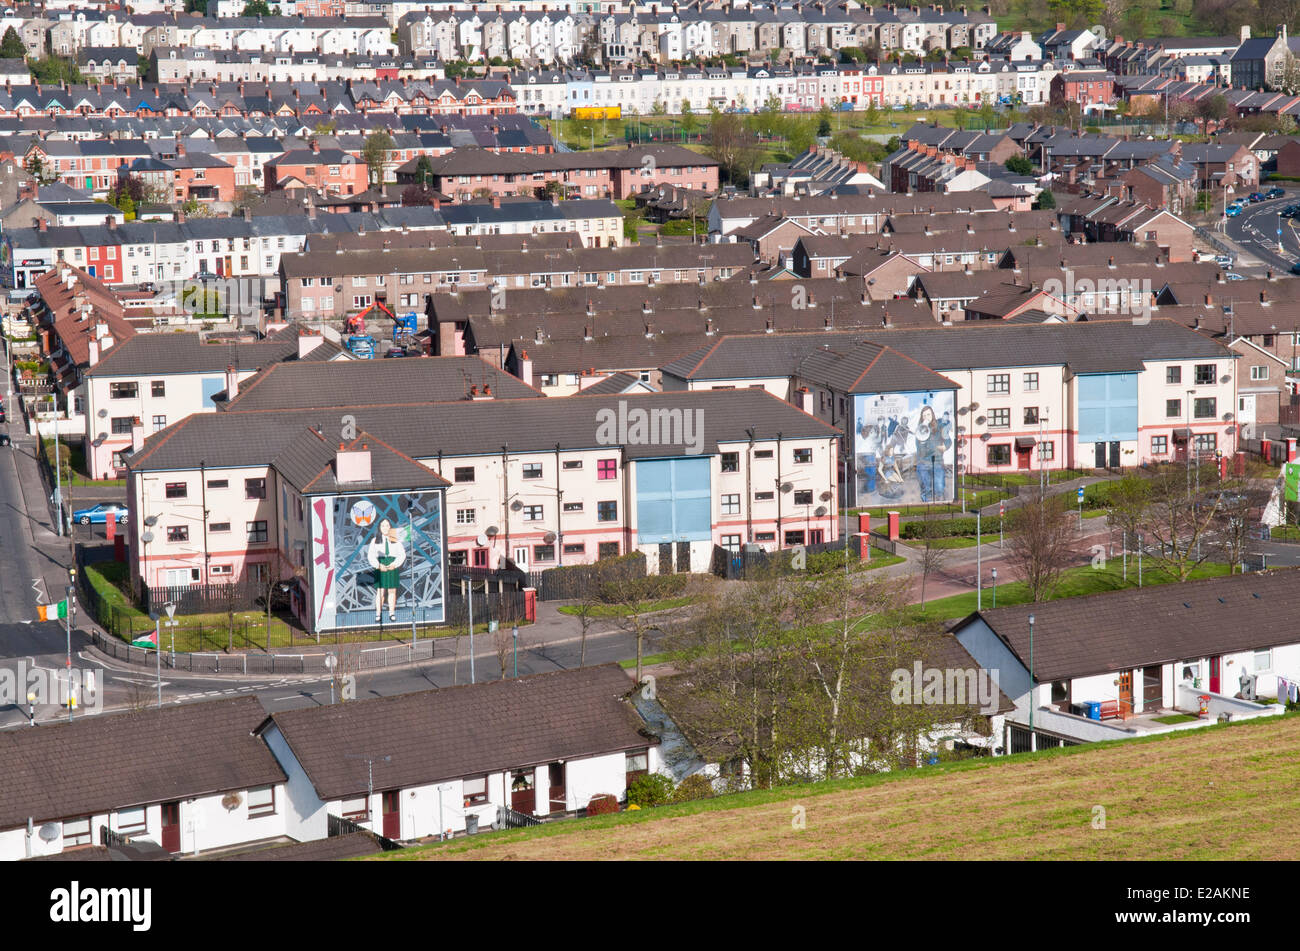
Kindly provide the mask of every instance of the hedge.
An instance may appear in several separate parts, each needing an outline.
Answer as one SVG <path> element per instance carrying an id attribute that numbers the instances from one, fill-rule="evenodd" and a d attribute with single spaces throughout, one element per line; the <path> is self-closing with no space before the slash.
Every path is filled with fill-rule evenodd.
<path id="1" fill-rule="evenodd" d="M 975 535 L 977 528 L 977 520 L 972 515 L 952 518 L 910 521 L 902 523 L 900 530 L 901 537 L 908 539 L 922 539 L 929 533 L 934 537 L 949 537 Z M 987 525 L 995 525 L 995 520 L 989 518 Z"/>

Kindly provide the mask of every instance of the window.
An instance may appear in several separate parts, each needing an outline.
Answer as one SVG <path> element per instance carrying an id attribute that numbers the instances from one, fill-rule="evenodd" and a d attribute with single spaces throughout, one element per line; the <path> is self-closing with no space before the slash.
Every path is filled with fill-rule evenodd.
<path id="1" fill-rule="evenodd" d="M 721 535 L 721 546 L 731 552 L 739 552 L 741 544 L 741 536 L 737 534 Z"/>
<path id="2" fill-rule="evenodd" d="M 1195 385 L 1209 385 L 1214 383 L 1216 378 L 1216 369 L 1214 364 L 1199 364 L 1195 366 Z"/>
<path id="3" fill-rule="evenodd" d="M 151 395 L 154 397 L 165 397 L 166 393 L 166 386 L 165 381 L 152 381 L 151 388 Z"/>
<path id="4" fill-rule="evenodd" d="M 1168 437 L 1163 435 L 1157 435 L 1151 437 L 1151 453 L 1154 455 L 1164 455 L 1168 453 Z"/>
<path id="5" fill-rule="evenodd" d="M 726 452 L 721 454 L 721 471 L 724 473 L 735 472 L 739 471 L 739 452 Z"/>
<path id="6" fill-rule="evenodd" d="M 1039 421 L 1038 407 L 1026 407 L 1024 410 L 1024 425 L 1037 425 Z"/>
<path id="7" fill-rule="evenodd" d="M 476 520 L 476 509 L 472 508 L 466 509 L 458 509 L 456 512 L 456 523 L 459 525 L 473 524 Z"/>
<path id="8" fill-rule="evenodd" d="M 233 575 L 232 565 L 228 564 L 215 564 L 210 567 L 210 575 L 215 576 L 229 576 Z"/>
<path id="9" fill-rule="evenodd" d="M 1054 459 L 1054 442 L 1049 441 L 1045 441 L 1038 444 L 1038 459 L 1044 461 L 1049 461 Z"/>
<path id="10" fill-rule="evenodd" d="M 798 531 L 788 531 L 784 534 L 786 546 L 802 546 L 805 542 L 805 533 L 800 530 Z"/>
<path id="11" fill-rule="evenodd" d="M 754 458 L 759 459 L 769 459 L 773 458 L 773 450 L 769 449 L 757 450 L 754 453 Z"/>
<path id="12" fill-rule="evenodd" d="M 988 464 L 992 466 L 1003 465 L 1008 465 L 1011 460 L 1011 453 L 1009 444 L 996 444 L 994 445 L 989 445 L 987 451 L 987 458 Z"/>
<path id="13" fill-rule="evenodd" d="M 550 561 L 554 561 L 555 557 L 555 546 L 552 544 L 542 544 L 534 546 L 533 554 L 535 562 Z"/>
<path id="14" fill-rule="evenodd" d="M 189 538 L 189 531 L 188 526 L 169 526 L 167 529 L 167 538 L 168 542 L 186 542 Z"/>
<path id="15" fill-rule="evenodd" d="M 87 818 L 63 821 L 63 831 L 64 847 L 68 848 L 91 844 L 91 819 Z"/>
<path id="16" fill-rule="evenodd" d="M 1253 381 L 1263 381 L 1268 379 L 1269 375 L 1269 368 L 1265 365 L 1250 366 L 1250 379 Z"/>
<path id="17" fill-rule="evenodd" d="M 158 432 L 166 428 L 167 422 L 167 417 L 164 415 L 154 415 L 152 418 L 153 431 Z"/>
<path id="18" fill-rule="evenodd" d="M 463 788 L 464 806 L 488 802 L 487 780 L 486 776 L 468 778 L 463 781 Z"/>
<path id="19" fill-rule="evenodd" d="M 813 490 L 797 490 L 794 494 L 794 503 L 797 505 L 813 505 Z"/>
<path id="20" fill-rule="evenodd" d="M 228 487 L 228 480 L 224 479 L 213 479 L 207 481 L 207 488 L 211 490 L 220 489 L 224 489 Z"/>
<path id="21" fill-rule="evenodd" d="M 144 831 L 146 827 L 146 813 L 144 807 L 133 807 L 125 809 L 118 810 L 116 814 L 116 831 L 123 832 Z"/>
<path id="22" fill-rule="evenodd" d="M 598 509 L 598 521 L 606 522 L 617 520 L 617 501 L 600 501 L 597 503 Z"/>
<path id="23" fill-rule="evenodd" d="M 540 385 L 543 387 L 553 387 L 559 385 L 559 378 L 558 374 L 541 374 L 540 381 Z"/>
<path id="24" fill-rule="evenodd" d="M 111 399 L 133 399 L 138 397 L 138 385 L 134 382 L 114 382 L 109 384 L 109 395 Z"/>
<path id="25" fill-rule="evenodd" d="M 772 491 L 761 491 L 755 493 L 754 497 L 756 502 L 767 501 L 773 501 L 775 493 Z"/>
<path id="26" fill-rule="evenodd" d="M 580 555 L 585 553 L 585 544 L 581 543 L 566 543 L 563 547 L 564 554 L 573 554 Z"/>
<path id="27" fill-rule="evenodd" d="M 989 410 L 988 424 L 989 428 L 1010 428 L 1010 408 L 998 408 Z"/>
<path id="28" fill-rule="evenodd" d="M 724 494 L 721 498 L 721 513 L 724 515 L 736 515 L 740 514 L 740 494 Z"/>
<path id="29" fill-rule="evenodd" d="M 474 467 L 458 467 L 454 469 L 454 482 L 459 483 L 473 483 L 475 480 L 475 471 Z"/>
<path id="30" fill-rule="evenodd" d="M 267 522 L 264 520 L 250 521 L 246 523 L 246 527 L 249 543 L 265 543 L 267 540 Z"/>
<path id="31" fill-rule="evenodd" d="M 1215 451 L 1217 447 L 1217 438 L 1216 434 L 1195 434 L 1193 442 L 1195 451 L 1199 453 L 1211 453 Z"/>
<path id="32" fill-rule="evenodd" d="M 1193 417 L 1199 419 L 1205 419 L 1212 418 L 1216 415 L 1217 409 L 1217 402 L 1216 398 L 1198 398 L 1194 400 L 1193 409 Z"/>
<path id="33" fill-rule="evenodd" d="M 812 462 L 812 452 L 811 448 L 795 448 L 793 451 L 793 460 L 795 464 L 807 464 Z"/>
<path id="34" fill-rule="evenodd" d="M 1181 384 L 1181 366 L 1169 366 L 1166 370 L 1166 384 Z"/>
<path id="35" fill-rule="evenodd" d="M 617 459 L 602 459 L 598 461 L 598 480 L 611 480 L 617 478 Z"/>
<path id="36" fill-rule="evenodd" d="M 461 549 L 459 550 L 448 550 L 448 566 L 466 566 L 468 562 L 467 550 Z"/>
<path id="37" fill-rule="evenodd" d="M 1171 399 L 1166 401 L 1166 418 L 1176 418 L 1182 415 L 1181 399 Z"/>
<path id="38" fill-rule="evenodd" d="M 249 790 L 247 794 L 248 816 L 251 819 L 275 814 L 275 790 L 273 785 Z"/>
<path id="39" fill-rule="evenodd" d="M 1267 672 L 1272 670 L 1272 652 L 1270 648 L 1266 650 L 1258 650 L 1254 652 L 1253 664 L 1255 673 Z"/>
<path id="40" fill-rule="evenodd" d="M 227 521 L 223 522 L 213 522 L 209 524 L 209 533 L 228 533 L 231 529 L 231 523 Z"/>
<path id="41" fill-rule="evenodd" d="M 608 558 L 620 556 L 620 543 L 616 542 L 602 542 L 598 544 L 597 560 Z"/>
<path id="42" fill-rule="evenodd" d="M 187 498 L 187 483 L 183 482 L 176 482 L 174 483 L 166 483 L 165 488 L 165 497 L 169 499 L 183 498 Z"/>
<path id="43" fill-rule="evenodd" d="M 369 818 L 368 805 L 368 797 L 362 797 L 343 800 L 341 804 L 342 817 L 354 821 L 365 821 Z"/>
<path id="44" fill-rule="evenodd" d="M 541 521 L 543 518 L 543 506 L 539 505 L 525 505 L 522 510 L 523 514 L 524 521 Z"/>
<path id="45" fill-rule="evenodd" d="M 1010 390 L 1010 374 L 992 374 L 988 377 L 987 386 L 987 392 L 991 394 L 1009 394 Z"/>
<path id="46" fill-rule="evenodd" d="M 583 468 L 583 460 L 565 460 L 562 464 L 562 469 L 567 471 L 570 470 L 579 470 Z"/>
<path id="47" fill-rule="evenodd" d="M 527 479 L 538 479 L 542 478 L 542 463 L 524 463 L 523 466 L 522 478 Z"/>
<path id="48" fill-rule="evenodd" d="M 627 781 L 630 785 L 637 777 L 648 775 L 648 750 L 644 749 L 639 751 L 625 753 L 625 768 Z"/>
<path id="49" fill-rule="evenodd" d="M 584 509 L 584 502 L 570 502 L 568 503 L 563 503 L 563 513 L 581 513 Z"/>
<path id="50" fill-rule="evenodd" d="M 133 421 L 133 417 L 112 417 L 111 424 L 112 433 L 116 435 L 130 435 L 132 431 Z"/>
<path id="51" fill-rule="evenodd" d="M 245 480 L 245 495 L 246 499 L 266 499 L 266 478 L 250 478 Z"/>
<path id="52" fill-rule="evenodd" d="M 1023 387 L 1026 392 L 1033 392 L 1039 390 L 1039 373 L 1035 372 L 1025 372 L 1023 378 Z"/>

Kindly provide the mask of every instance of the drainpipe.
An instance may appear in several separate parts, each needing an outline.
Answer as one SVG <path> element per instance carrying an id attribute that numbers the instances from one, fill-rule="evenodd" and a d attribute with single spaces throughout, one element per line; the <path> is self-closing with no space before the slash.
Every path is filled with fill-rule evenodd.
<path id="1" fill-rule="evenodd" d="M 510 526 L 508 460 L 508 446 L 502 445 L 503 461 L 503 499 L 505 544 L 506 556 L 509 557 L 511 552 L 510 535 Z"/>
<path id="2" fill-rule="evenodd" d="M 784 547 L 782 529 L 782 471 L 781 467 L 782 453 L 782 432 L 777 433 L 777 467 L 776 490 L 777 511 L 776 528 L 776 541 L 778 550 Z"/>
<path id="3" fill-rule="evenodd" d="M 754 429 L 750 428 L 745 431 L 749 438 L 746 453 L 746 541 L 750 543 L 754 541 L 753 535 L 752 514 L 753 495 L 752 490 L 752 456 L 755 439 Z"/>
<path id="4" fill-rule="evenodd" d="M 205 460 L 201 460 L 200 465 L 201 487 L 201 500 L 203 520 L 203 539 L 204 571 L 203 584 L 210 584 L 209 571 L 210 557 L 208 539 L 208 519 L 209 511 L 206 504 L 206 491 Z"/>
<path id="5" fill-rule="evenodd" d="M 556 566 L 562 566 L 563 539 L 562 530 L 562 492 L 560 486 L 560 474 L 562 469 L 560 456 L 561 446 L 558 442 L 555 446 L 556 500 Z"/>

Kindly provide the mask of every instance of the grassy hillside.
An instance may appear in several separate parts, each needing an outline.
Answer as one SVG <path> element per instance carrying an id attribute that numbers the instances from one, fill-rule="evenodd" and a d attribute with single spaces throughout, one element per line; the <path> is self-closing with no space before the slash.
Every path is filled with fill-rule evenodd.
<path id="1" fill-rule="evenodd" d="M 1084 746 L 990 761 L 968 761 L 890 775 L 735 795 L 652 810 L 555 823 L 531 829 L 488 834 L 387 854 L 380 860 L 501 859 L 579 860 L 632 859 L 1261 859 L 1291 854 L 1300 842 L 1300 807 L 1294 791 L 1300 780 L 1300 715 L 1209 728 L 1165 736 Z M 795 807 L 805 810 L 805 829 L 792 828 Z M 1105 810 L 1105 828 L 1093 828 L 1098 806 Z"/>

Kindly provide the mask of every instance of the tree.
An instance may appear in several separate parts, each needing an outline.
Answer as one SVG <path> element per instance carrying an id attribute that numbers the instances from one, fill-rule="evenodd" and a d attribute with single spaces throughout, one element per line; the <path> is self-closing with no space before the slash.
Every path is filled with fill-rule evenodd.
<path id="1" fill-rule="evenodd" d="M 938 545 L 938 539 L 943 537 L 943 525 L 938 519 L 927 519 L 922 524 L 921 538 L 922 542 L 921 555 L 918 565 L 921 577 L 921 606 L 926 604 L 926 589 L 929 576 L 941 572 L 950 550 Z"/>
<path id="2" fill-rule="evenodd" d="M 1228 116 L 1228 106 L 1226 98 L 1220 93 L 1202 98 L 1196 104 L 1196 113 L 1201 122 L 1203 132 L 1208 132 L 1209 122 L 1221 123 Z M 1300 90 L 1300 82 L 1297 82 L 1296 88 Z"/>
<path id="3" fill-rule="evenodd" d="M 248 17 L 271 16 L 271 9 L 269 4 L 264 0 L 248 0 L 241 13 L 241 16 Z"/>
<path id="4" fill-rule="evenodd" d="M 1211 526 L 1216 548 L 1230 567 L 1230 571 L 1235 572 L 1240 565 L 1244 570 L 1244 560 L 1251 537 L 1252 518 L 1254 511 L 1267 503 L 1267 492 L 1257 490 L 1244 480 L 1232 480 L 1218 484 L 1215 492 L 1216 509 Z"/>
<path id="5" fill-rule="evenodd" d="M 385 167 L 389 154 L 397 146 L 389 133 L 381 128 L 375 128 L 367 137 L 362 149 L 362 158 L 368 169 L 368 180 L 371 185 L 380 185 L 384 182 Z"/>
<path id="6" fill-rule="evenodd" d="M 1035 208 L 1042 210 L 1056 209 L 1057 205 L 1054 195 L 1050 190 L 1046 189 L 1040 192 L 1035 202 Z"/>
<path id="7" fill-rule="evenodd" d="M 711 113 L 708 128 L 708 155 L 719 163 L 731 183 L 739 185 L 747 183 L 750 174 L 757 164 L 762 153 L 760 144 L 739 115 L 713 109 Z"/>
<path id="8" fill-rule="evenodd" d="M 1148 478 L 1130 474 L 1108 484 L 1106 512 L 1109 526 L 1112 530 L 1119 529 L 1122 534 L 1122 544 L 1125 549 L 1134 544 L 1148 517 L 1151 503 L 1151 488 Z"/>
<path id="9" fill-rule="evenodd" d="M 565 187 L 563 183 L 557 179 L 553 179 L 533 190 L 536 197 L 541 200 L 548 200 L 555 199 L 562 200 L 565 196 Z"/>
<path id="10" fill-rule="evenodd" d="M 18 33 L 12 25 L 5 30 L 3 37 L 0 41 L 0 58 L 13 59 L 20 59 L 25 58 L 27 51 Z"/>
<path id="11" fill-rule="evenodd" d="M 583 589 L 582 597 L 572 607 L 572 615 L 578 619 L 580 627 L 580 667 L 585 667 L 587 648 L 587 641 L 590 630 L 597 617 L 597 612 L 600 601 L 591 585 L 587 585 Z"/>
<path id="12" fill-rule="evenodd" d="M 418 157 L 415 172 L 415 182 L 418 184 L 432 186 L 434 179 L 434 174 L 431 160 L 427 154 L 422 154 Z"/>
<path id="13" fill-rule="evenodd" d="M 829 105 L 823 105 L 818 112 L 818 117 L 817 136 L 822 137 L 828 137 L 832 134 L 833 128 L 832 122 L 834 114 Z"/>
<path id="14" fill-rule="evenodd" d="M 1004 162 L 1004 166 L 1008 171 L 1018 175 L 1033 175 L 1034 171 L 1034 166 L 1032 161 L 1028 157 L 1021 155 L 1013 155 Z"/>
<path id="15" fill-rule="evenodd" d="M 401 194 L 401 205 L 406 206 L 429 206 L 433 204 L 437 193 L 421 184 L 413 184 L 406 187 Z"/>
<path id="16" fill-rule="evenodd" d="M 1219 518 L 1217 497 L 1194 489 L 1193 472 L 1199 469 L 1199 464 L 1188 467 L 1170 465 L 1161 467 L 1151 479 L 1151 501 L 1143 526 L 1146 539 L 1158 548 L 1153 559 L 1180 582 L 1185 581 L 1215 550 L 1210 534 L 1212 527 Z"/>
<path id="17" fill-rule="evenodd" d="M 1060 495 L 1029 499 L 1010 514 L 1007 538 L 1008 560 L 1017 575 L 1026 585 L 1034 602 L 1050 599 L 1058 586 L 1062 573 L 1072 559 L 1071 544 L 1074 534 L 1074 516 Z"/>
<path id="18" fill-rule="evenodd" d="M 75 62 L 68 57 L 56 56 L 50 56 L 37 60 L 28 59 L 27 63 L 29 71 L 36 82 L 49 85 L 76 84 L 83 84 L 84 80 Z"/>
<path id="19" fill-rule="evenodd" d="M 129 194 L 121 196 L 117 204 L 117 208 L 123 213 L 124 221 L 130 222 L 136 220 L 136 206 Z"/>

